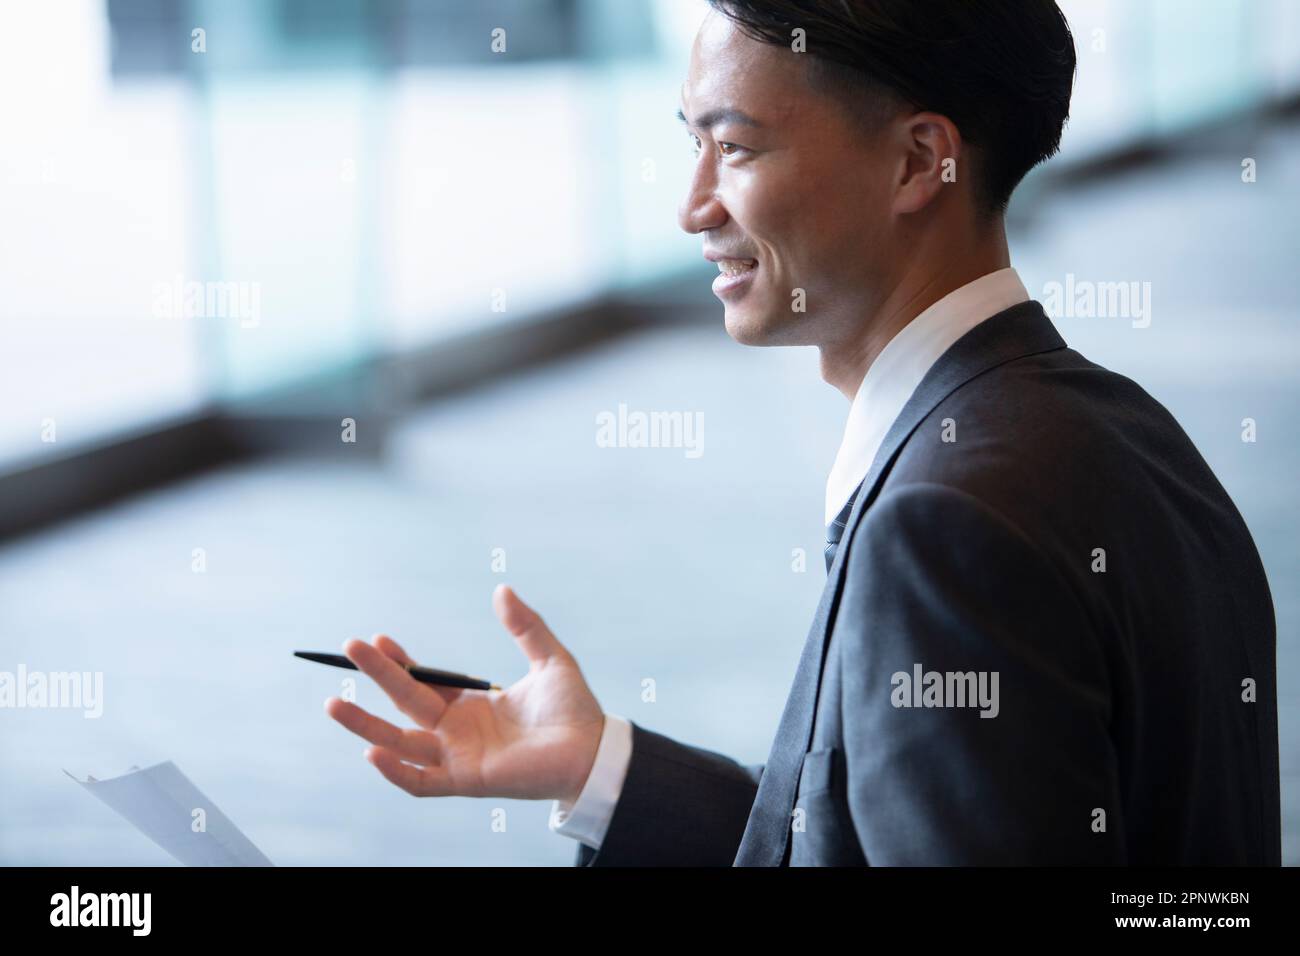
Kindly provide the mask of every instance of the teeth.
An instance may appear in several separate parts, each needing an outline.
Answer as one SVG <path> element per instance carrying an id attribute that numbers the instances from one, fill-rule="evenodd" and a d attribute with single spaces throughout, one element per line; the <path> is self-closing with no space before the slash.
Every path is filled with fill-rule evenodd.
<path id="1" fill-rule="evenodd" d="M 723 259 L 718 261 L 717 264 L 720 272 L 728 276 L 733 276 L 742 274 L 749 271 L 755 267 L 756 262 L 752 260 Z"/>

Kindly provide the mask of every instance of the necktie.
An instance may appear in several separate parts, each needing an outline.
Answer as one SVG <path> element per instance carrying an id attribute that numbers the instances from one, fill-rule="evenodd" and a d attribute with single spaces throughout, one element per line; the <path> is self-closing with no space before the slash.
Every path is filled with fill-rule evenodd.
<path id="1" fill-rule="evenodd" d="M 851 513 L 853 505 L 861 485 L 854 491 L 833 522 L 827 528 L 827 543 L 825 551 L 825 562 L 827 571 L 829 571 L 845 528 L 846 523 Z"/>

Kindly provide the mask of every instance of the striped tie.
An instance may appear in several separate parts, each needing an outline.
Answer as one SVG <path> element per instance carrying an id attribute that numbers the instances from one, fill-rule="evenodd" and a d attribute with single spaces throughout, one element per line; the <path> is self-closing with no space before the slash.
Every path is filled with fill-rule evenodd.
<path id="1" fill-rule="evenodd" d="M 827 543 L 825 551 L 825 562 L 828 573 L 832 564 L 847 521 L 850 515 L 857 494 L 861 487 L 855 490 L 836 518 L 827 528 Z"/>

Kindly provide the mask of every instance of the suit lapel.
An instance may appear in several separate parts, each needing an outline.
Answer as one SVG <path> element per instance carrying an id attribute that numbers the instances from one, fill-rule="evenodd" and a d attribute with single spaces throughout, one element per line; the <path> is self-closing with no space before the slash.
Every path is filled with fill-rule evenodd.
<path id="1" fill-rule="evenodd" d="M 837 549 L 797 669 L 795 678 L 735 861 L 736 866 L 779 866 L 785 858 L 791 818 L 802 760 L 810 744 L 826 646 L 842 590 L 844 570 L 855 526 L 877 495 L 884 478 L 903 445 L 930 412 L 957 389 L 980 374 L 1015 359 L 1065 347 L 1065 343 L 1037 302 L 1032 300 L 1009 308 L 979 324 L 950 347 L 931 367 L 890 428 L 855 495 L 854 503 Z"/>

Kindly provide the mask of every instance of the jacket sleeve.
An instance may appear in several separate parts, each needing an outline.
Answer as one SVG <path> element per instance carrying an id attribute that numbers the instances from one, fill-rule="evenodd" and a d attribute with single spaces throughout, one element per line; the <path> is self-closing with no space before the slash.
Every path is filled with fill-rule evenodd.
<path id="1" fill-rule="evenodd" d="M 599 851 L 580 844 L 575 863 L 579 866 L 730 866 L 734 861 L 757 790 L 763 765 L 745 766 L 719 754 L 682 744 L 632 723 L 632 751 L 624 784 Z"/>
<path id="2" fill-rule="evenodd" d="M 1113 697 L 1097 633 L 1078 595 L 1030 538 L 986 504 L 962 491 L 936 484 L 916 484 L 883 495 L 866 514 L 850 544 L 843 595 L 833 632 L 843 679 L 841 705 L 849 811 L 864 855 L 870 865 L 941 865 L 1116 864 L 1126 859 L 1117 755 L 1109 734 Z M 1087 571 L 1091 545 L 1081 542 L 1079 560 Z"/>

